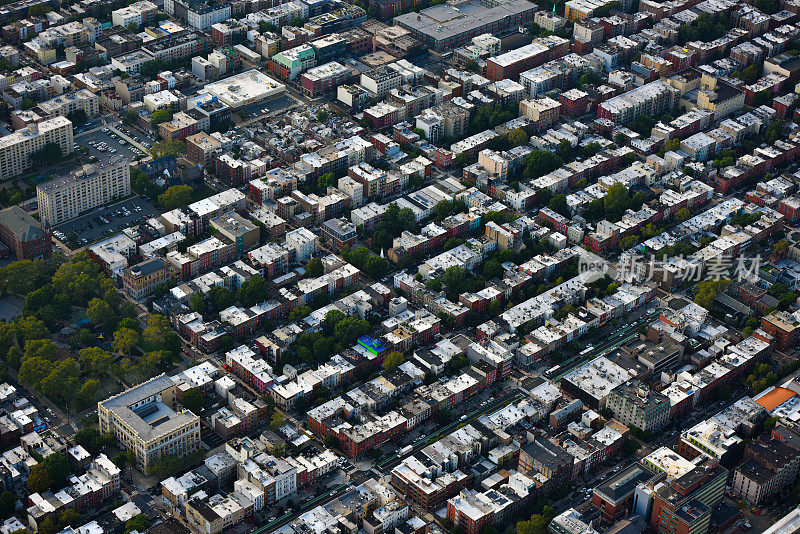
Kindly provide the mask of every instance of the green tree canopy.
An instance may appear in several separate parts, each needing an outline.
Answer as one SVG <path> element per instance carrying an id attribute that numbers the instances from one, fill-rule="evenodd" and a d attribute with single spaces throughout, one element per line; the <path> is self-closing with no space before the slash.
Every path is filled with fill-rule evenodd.
<path id="1" fill-rule="evenodd" d="M 31 153 L 30 160 L 33 165 L 38 166 L 50 164 L 58 162 L 63 158 L 63 154 L 60 145 L 53 143 L 47 143 L 38 151 Z"/>
<path id="2" fill-rule="evenodd" d="M 183 393 L 181 401 L 184 407 L 196 415 L 199 414 L 203 405 L 204 399 L 202 394 L 198 388 L 190 388 Z"/>
<path id="3" fill-rule="evenodd" d="M 209 300 L 217 312 L 224 310 L 231 306 L 235 303 L 236 299 L 232 291 L 226 288 L 219 286 L 214 286 L 208 291 L 207 296 Z"/>
<path id="4" fill-rule="evenodd" d="M 152 127 L 156 127 L 158 125 L 162 123 L 171 121 L 173 117 L 172 110 L 162 110 L 160 109 L 153 112 L 150 119 L 150 123 Z"/>
<path id="5" fill-rule="evenodd" d="M 253 276 L 241 285 L 237 293 L 238 300 L 245 306 L 253 306 L 266 300 L 267 300 L 269 293 L 269 284 L 262 276 Z"/>
<path id="6" fill-rule="evenodd" d="M 191 201 L 191 197 L 193 193 L 193 188 L 188 185 L 176 185 L 168 188 L 165 192 L 158 196 L 159 205 L 164 209 L 169 211 L 187 205 Z"/>
<path id="7" fill-rule="evenodd" d="M 311 258 L 308 262 L 306 266 L 306 275 L 312 278 L 316 278 L 320 276 L 324 273 L 324 268 L 321 259 L 317 258 Z"/>
<path id="8" fill-rule="evenodd" d="M 385 357 L 382 366 L 385 371 L 390 371 L 395 369 L 405 361 L 403 353 L 399 351 L 392 351 Z"/>

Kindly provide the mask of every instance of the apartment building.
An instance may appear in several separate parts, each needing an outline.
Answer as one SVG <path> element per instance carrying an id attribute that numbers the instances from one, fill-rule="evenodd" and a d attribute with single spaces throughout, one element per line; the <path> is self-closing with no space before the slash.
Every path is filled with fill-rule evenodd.
<path id="1" fill-rule="evenodd" d="M 645 431 L 654 432 L 666 425 L 669 421 L 670 401 L 668 397 L 656 391 L 651 391 L 643 384 L 633 381 L 633 382 L 620 385 L 612 390 L 607 399 L 607 408 L 613 412 L 615 418 L 628 426 L 632 426 Z"/>
<path id="2" fill-rule="evenodd" d="M 121 156 L 112 156 L 107 159 L 85 165 L 65 176 L 37 185 L 37 196 L 41 221 L 46 226 L 52 226 L 71 219 L 89 210 L 107 203 L 115 199 L 123 198 L 131 193 L 130 174 L 130 161 Z"/>
<path id="3" fill-rule="evenodd" d="M 129 24 L 134 24 L 138 27 L 155 21 L 156 16 L 158 9 L 156 5 L 146 0 L 142 0 L 134 3 L 126 7 L 111 12 L 112 25 L 127 28 Z"/>
<path id="4" fill-rule="evenodd" d="M 45 145 L 53 143 L 59 146 L 63 155 L 72 154 L 74 144 L 72 123 L 64 117 L 56 117 L 39 123 L 31 124 L 26 128 L 0 138 L 0 179 L 6 179 L 20 174 L 31 166 L 30 155 L 42 149 Z"/>
<path id="5" fill-rule="evenodd" d="M 798 338 L 800 332 L 800 328 L 797 321 L 786 312 L 776 311 L 771 314 L 762 318 L 760 328 L 775 339 L 776 347 L 780 350 L 784 350 L 794 346 Z"/>
<path id="6" fill-rule="evenodd" d="M 131 298 L 135 300 L 140 300 L 152 296 L 156 286 L 160 284 L 168 281 L 177 279 L 177 273 L 174 267 L 168 262 L 161 258 L 156 257 L 125 269 L 122 275 L 122 282 L 125 293 Z"/>
<path id="7" fill-rule="evenodd" d="M 674 109 L 679 97 L 679 91 L 673 87 L 661 81 L 655 81 L 603 102 L 598 107 L 597 118 L 605 118 L 617 123 L 626 123 L 632 121 L 641 116 L 656 116 L 661 113 Z"/>
<path id="8" fill-rule="evenodd" d="M 731 493 L 744 500 L 751 505 L 759 506 L 763 500 L 779 492 L 795 482 L 800 462 L 800 451 L 786 443 L 771 437 L 747 444 L 744 454 L 744 462 L 735 469 L 731 486 Z"/>
<path id="9" fill-rule="evenodd" d="M 44 102 L 39 103 L 38 107 L 46 118 L 51 119 L 57 117 L 65 117 L 71 113 L 80 110 L 84 111 L 89 118 L 99 115 L 99 96 L 87 89 L 81 89 L 76 92 L 60 95 Z"/>
<path id="10" fill-rule="evenodd" d="M 341 251 L 345 246 L 350 247 L 354 246 L 357 241 L 357 237 L 356 226 L 351 222 L 341 218 L 327 220 L 321 227 L 321 236 L 324 242 L 335 251 Z"/>
<path id="11" fill-rule="evenodd" d="M 144 473 L 157 460 L 166 455 L 174 455 L 185 456 L 197 450 L 200 445 L 200 421 L 198 416 L 178 406 L 176 395 L 178 388 L 169 378 L 162 374 L 124 392 L 98 403 L 99 428 L 102 433 L 111 433 L 117 438 L 120 448 L 133 451 L 136 457 L 137 465 Z"/>

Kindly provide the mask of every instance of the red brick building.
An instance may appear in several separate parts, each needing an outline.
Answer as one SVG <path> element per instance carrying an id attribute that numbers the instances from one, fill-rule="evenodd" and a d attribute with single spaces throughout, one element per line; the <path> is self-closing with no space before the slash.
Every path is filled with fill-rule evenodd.
<path id="1" fill-rule="evenodd" d="M 42 227 L 40 223 L 16 205 L 0 211 L 0 241 L 19 259 L 34 259 L 38 258 L 47 259 L 51 257 L 52 250 L 50 230 Z"/>

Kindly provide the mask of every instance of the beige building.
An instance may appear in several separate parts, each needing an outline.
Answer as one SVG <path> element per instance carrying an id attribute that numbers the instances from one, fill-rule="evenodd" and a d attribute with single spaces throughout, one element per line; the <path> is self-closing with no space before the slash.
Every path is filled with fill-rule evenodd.
<path id="1" fill-rule="evenodd" d="M 198 534 L 216 534 L 236 525 L 246 517 L 253 513 L 254 507 L 252 500 L 237 492 L 225 497 L 216 494 L 207 500 L 196 499 L 188 501 L 186 507 L 186 515 L 187 521 L 192 531 Z"/>
<path id="2" fill-rule="evenodd" d="M 194 452 L 200 447 L 200 418 L 190 411 L 178 407 L 176 398 L 177 386 L 166 376 L 162 374 L 124 392 L 98 403 L 99 429 L 101 433 L 111 433 L 117 438 L 120 448 L 134 451 L 138 466 L 144 473 L 158 459 L 167 455 L 185 456 Z"/>
<path id="3" fill-rule="evenodd" d="M 745 99 L 745 93 L 726 83 L 704 74 L 702 78 L 701 88 L 697 94 L 697 106 L 714 113 L 714 120 L 719 121 L 744 109 Z"/>
<path id="4" fill-rule="evenodd" d="M 545 129 L 557 122 L 560 116 L 561 104 L 555 100 L 548 97 L 538 98 L 539 99 L 525 100 L 521 101 L 519 107 L 520 114 L 525 116 L 535 122 L 538 129 Z"/>
<path id="5" fill-rule="evenodd" d="M 135 300 L 140 300 L 151 296 L 158 285 L 167 281 L 177 279 L 177 273 L 173 266 L 168 262 L 160 257 L 156 257 L 130 267 L 124 270 L 122 276 L 122 281 L 125 292 L 129 297 Z"/>
<path id="6" fill-rule="evenodd" d="M 53 143 L 59 146 L 63 155 L 72 153 L 74 144 L 72 123 L 64 117 L 56 117 L 36 124 L 30 124 L 27 128 L 19 130 L 9 135 L 0 138 L 0 179 L 6 179 L 20 174 L 30 167 L 30 156 L 48 144 Z"/>
<path id="7" fill-rule="evenodd" d="M 111 156 L 110 158 L 86 165 L 66 175 L 37 186 L 37 195 L 40 219 L 44 226 L 52 226 L 71 219 L 86 211 L 114 200 L 127 196 L 131 193 L 130 174 L 130 165 L 128 160 L 121 156 Z"/>
<path id="8" fill-rule="evenodd" d="M 75 92 L 61 95 L 54 98 L 38 104 L 38 108 L 42 111 L 47 118 L 65 117 L 72 112 L 83 110 L 89 118 L 99 115 L 99 96 L 86 89 L 81 89 Z"/>

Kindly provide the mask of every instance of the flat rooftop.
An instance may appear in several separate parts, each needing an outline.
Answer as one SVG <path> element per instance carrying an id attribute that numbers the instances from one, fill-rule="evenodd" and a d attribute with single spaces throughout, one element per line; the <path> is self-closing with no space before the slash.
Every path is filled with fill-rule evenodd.
<path id="1" fill-rule="evenodd" d="M 99 403 L 136 432 L 139 438 L 146 442 L 152 441 L 194 422 L 199 424 L 199 418 L 191 412 L 187 410 L 176 412 L 162 401 L 159 394 L 166 389 L 174 387 L 174 383 L 166 376 L 161 375 L 108 399 Z"/>

